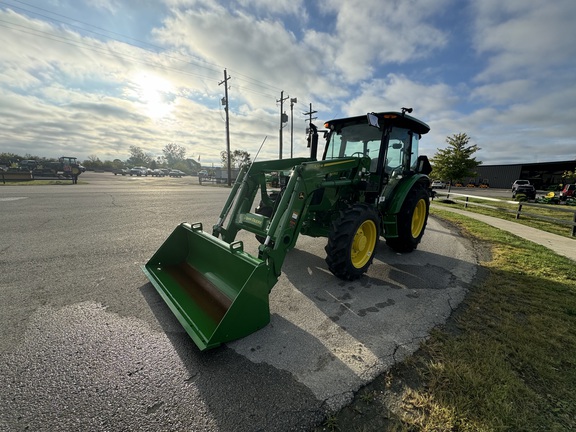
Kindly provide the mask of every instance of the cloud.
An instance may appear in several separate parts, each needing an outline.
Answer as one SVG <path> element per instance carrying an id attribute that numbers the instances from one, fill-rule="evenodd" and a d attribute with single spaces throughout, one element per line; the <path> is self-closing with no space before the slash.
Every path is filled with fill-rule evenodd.
<path id="1" fill-rule="evenodd" d="M 303 20 L 307 20 L 306 8 L 304 4 L 303 0 L 277 0 L 273 1 L 263 0 L 237 0 L 236 5 L 246 10 L 251 10 L 261 14 L 270 15 L 292 15 Z"/>
<path id="2" fill-rule="evenodd" d="M 419 0 L 408 2 L 374 2 L 359 0 L 344 0 L 332 3 L 338 10 L 337 21 L 335 27 L 339 50 L 335 63 L 342 71 L 347 80 L 354 81 L 365 79 L 372 76 L 377 66 L 399 63 L 413 62 L 419 58 L 431 56 L 435 50 L 442 48 L 447 42 L 444 32 L 430 24 L 428 19 L 440 10 L 446 1 L 431 2 L 427 0 Z"/>
<path id="3" fill-rule="evenodd" d="M 82 159 L 95 154 L 102 159 L 127 158 L 130 145 L 135 145 L 156 156 L 169 141 L 186 147 L 189 155 L 202 154 L 202 162 L 219 164 L 219 152 L 225 148 L 223 68 L 229 75 L 230 126 L 232 147 L 255 153 L 265 136 L 269 136 L 259 158 L 277 158 L 280 92 L 299 99 L 294 109 L 295 143 L 297 155 L 306 155 L 303 114 L 313 105 L 319 120 L 409 107 L 433 129 L 420 143 L 428 155 L 444 145 L 446 136 L 465 131 L 480 146 L 484 163 L 519 160 L 532 154 L 549 152 L 551 159 L 573 157 L 572 122 L 576 114 L 574 78 L 576 2 L 556 0 L 553 7 L 534 0 L 459 2 L 455 0 L 415 0 L 403 2 L 374 0 L 325 0 L 311 3 L 300 0 L 256 1 L 154 0 L 115 2 L 101 0 L 97 3 L 55 2 L 48 5 L 64 20 L 64 16 L 88 16 L 101 30 L 70 19 L 67 24 L 0 5 L 3 46 L 0 52 L 0 113 L 3 124 L 0 133 L 3 151 L 25 152 L 54 157 L 73 152 Z M 284 142 L 289 141 L 289 124 L 284 129 Z"/>
<path id="4" fill-rule="evenodd" d="M 476 15 L 476 31 L 474 39 L 474 46 L 478 53 L 490 56 L 489 65 L 477 76 L 479 80 L 502 77 L 506 78 L 530 75 L 540 75 L 544 78 L 552 75 L 555 70 L 569 66 L 573 68 L 576 64 L 576 46 L 574 42 L 576 35 L 574 23 L 576 19 L 576 3 L 570 0 L 556 0 L 552 3 L 543 3 L 537 0 L 512 0 L 505 2 L 490 0 L 473 3 L 474 14 Z"/>

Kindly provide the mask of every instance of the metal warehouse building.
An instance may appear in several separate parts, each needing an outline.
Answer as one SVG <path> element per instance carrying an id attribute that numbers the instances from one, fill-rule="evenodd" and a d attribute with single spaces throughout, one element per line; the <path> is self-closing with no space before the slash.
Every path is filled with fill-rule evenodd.
<path id="1" fill-rule="evenodd" d="M 499 188 L 510 188 L 513 182 L 518 179 L 528 179 L 538 190 L 547 190 L 549 187 L 563 183 L 562 174 L 566 171 L 574 171 L 576 168 L 576 159 L 571 161 L 549 162 L 522 164 L 478 166 L 476 169 L 477 173 L 477 178 L 470 179 L 470 182 L 478 185 L 486 182 L 490 187 Z"/>

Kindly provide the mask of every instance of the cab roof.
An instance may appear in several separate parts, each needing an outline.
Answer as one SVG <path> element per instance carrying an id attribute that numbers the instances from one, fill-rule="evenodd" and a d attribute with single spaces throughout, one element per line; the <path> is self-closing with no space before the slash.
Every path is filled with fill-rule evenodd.
<path id="1" fill-rule="evenodd" d="M 395 126 L 412 130 L 413 131 L 422 135 L 429 132 L 430 128 L 427 124 L 409 115 L 398 112 L 391 111 L 389 112 L 371 113 L 378 117 L 380 124 L 391 123 Z M 367 115 L 337 119 L 335 119 L 325 122 L 324 127 L 337 130 L 343 128 L 341 127 L 357 124 L 368 124 Z"/>

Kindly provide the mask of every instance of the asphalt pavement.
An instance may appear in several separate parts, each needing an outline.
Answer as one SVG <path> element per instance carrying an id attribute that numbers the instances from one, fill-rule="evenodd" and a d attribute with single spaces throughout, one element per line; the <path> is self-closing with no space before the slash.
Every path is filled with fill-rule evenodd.
<path id="1" fill-rule="evenodd" d="M 216 220 L 229 191 L 225 188 L 198 185 L 197 179 L 137 178 L 87 172 L 78 185 L 0 187 L 0 372 L 0 431 L 87 431 L 284 431 L 307 430 L 321 422 L 326 414 L 349 403 L 357 390 L 417 349 L 433 327 L 443 323 L 464 298 L 475 277 L 479 259 L 473 244 L 438 219 L 430 218 L 424 239 L 414 253 L 397 254 L 380 241 L 373 264 L 364 277 L 351 283 L 337 279 L 327 270 L 323 239 L 302 236 L 288 254 L 279 281 L 270 294 L 271 323 L 248 337 L 204 353 L 199 351 L 140 269 L 180 222 L 202 222 L 207 232 Z M 239 237 L 248 252 L 259 245 L 253 235 L 244 232 Z"/>
<path id="2" fill-rule="evenodd" d="M 249 337 L 200 353 L 140 269 L 180 222 L 202 222 L 208 231 L 216 219 L 228 193 L 225 188 L 200 187 L 194 179 L 150 179 L 89 173 L 79 185 L 5 187 L 0 189 L 0 336 L 0 431 L 87 431 L 282 431 L 307 430 L 321 422 L 326 414 L 349 403 L 356 391 L 418 348 L 434 326 L 442 324 L 463 299 L 476 275 L 479 258 L 472 244 L 440 220 L 431 217 L 423 241 L 412 254 L 396 254 L 381 241 L 373 264 L 365 276 L 354 282 L 339 281 L 326 269 L 324 240 L 302 236 L 286 258 L 280 279 L 270 294 L 271 323 Z M 461 210 L 441 207 L 482 220 L 575 259 L 574 240 L 539 231 L 523 225 Z M 258 245 L 252 235 L 241 234 L 246 250 Z"/>

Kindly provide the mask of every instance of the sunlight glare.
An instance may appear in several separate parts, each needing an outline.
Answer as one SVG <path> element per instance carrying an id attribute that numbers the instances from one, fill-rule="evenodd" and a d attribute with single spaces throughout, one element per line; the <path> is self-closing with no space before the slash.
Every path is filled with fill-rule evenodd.
<path id="1" fill-rule="evenodd" d="M 145 113 L 152 119 L 160 119 L 169 115 L 172 111 L 174 107 L 174 101 L 175 97 L 173 85 L 167 80 L 158 76 L 147 73 L 140 73 L 135 77 L 134 82 L 139 101 L 142 105 Z"/>

